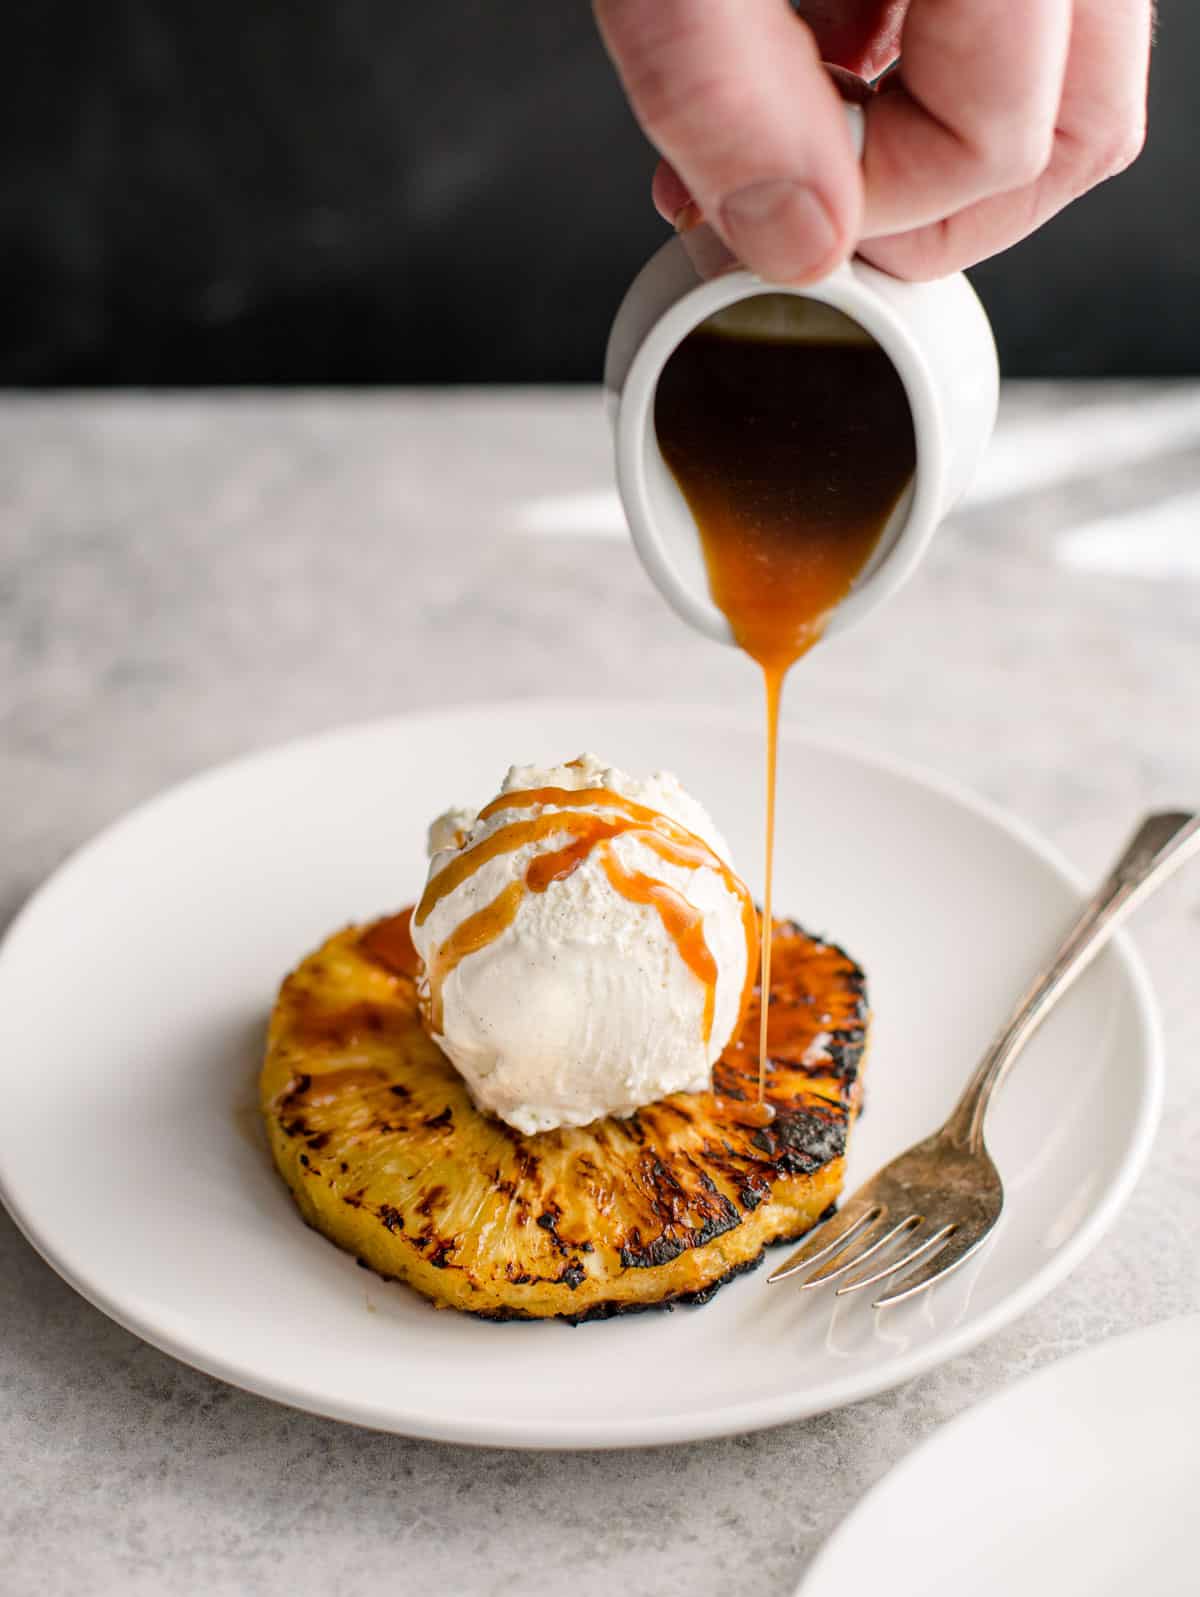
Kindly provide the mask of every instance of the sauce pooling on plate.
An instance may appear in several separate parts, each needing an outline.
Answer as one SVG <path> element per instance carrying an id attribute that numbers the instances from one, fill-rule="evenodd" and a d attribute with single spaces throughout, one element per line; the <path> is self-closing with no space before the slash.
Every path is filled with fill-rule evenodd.
<path id="1" fill-rule="evenodd" d="M 685 338 L 663 368 L 656 394 L 655 423 L 659 448 L 696 520 L 713 600 L 728 620 L 736 642 L 763 670 L 766 700 L 766 808 L 758 1099 L 765 1119 L 772 922 L 772 897 L 778 721 L 784 679 L 791 666 L 820 639 L 830 616 L 864 570 L 915 469 L 915 441 L 907 395 L 891 360 L 855 323 L 824 307 L 791 295 L 762 295 L 709 319 Z"/>

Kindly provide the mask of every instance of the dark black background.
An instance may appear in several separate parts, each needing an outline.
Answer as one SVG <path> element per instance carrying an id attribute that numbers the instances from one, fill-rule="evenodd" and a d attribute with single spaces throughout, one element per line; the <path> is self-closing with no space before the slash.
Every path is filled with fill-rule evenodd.
<path id="1" fill-rule="evenodd" d="M 19 385 L 596 380 L 608 324 L 628 278 L 664 235 L 647 197 L 653 157 L 631 120 L 582 0 L 408 0 L 9 0 L 0 18 L 0 382 Z M 1178 374 L 1200 371 L 1200 320 L 1194 310 L 1200 255 L 1194 74 L 1200 54 L 1200 11 L 1186 0 L 1165 0 L 1153 73 L 1150 147 L 1136 167 L 973 276 L 992 314 L 1009 374 Z"/>

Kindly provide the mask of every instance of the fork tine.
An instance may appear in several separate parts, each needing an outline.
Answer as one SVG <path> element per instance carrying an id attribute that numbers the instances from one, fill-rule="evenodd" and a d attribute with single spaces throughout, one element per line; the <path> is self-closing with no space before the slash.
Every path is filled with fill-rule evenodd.
<path id="1" fill-rule="evenodd" d="M 879 1268 L 866 1276 L 858 1277 L 840 1286 L 836 1291 L 839 1296 L 860 1290 L 896 1273 L 920 1259 L 927 1257 L 931 1250 L 938 1248 L 950 1237 L 955 1229 L 953 1223 L 942 1227 L 907 1252 L 887 1261 Z"/>
<path id="2" fill-rule="evenodd" d="M 768 1284 L 786 1279 L 810 1265 L 816 1264 L 842 1248 L 869 1225 L 873 1225 L 886 1216 L 886 1209 L 881 1204 L 860 1202 L 856 1204 L 852 1201 L 848 1206 L 817 1227 L 786 1260 L 767 1277 Z"/>
<path id="3" fill-rule="evenodd" d="M 990 1234 L 990 1225 L 981 1233 L 963 1228 L 932 1258 L 928 1258 L 893 1284 L 886 1294 L 872 1304 L 877 1309 L 907 1300 L 929 1287 L 936 1281 L 951 1273 L 973 1256 Z"/>
<path id="4" fill-rule="evenodd" d="M 872 1227 L 859 1232 L 851 1244 L 835 1255 L 832 1260 L 801 1283 L 801 1290 L 807 1290 L 825 1284 L 864 1263 L 902 1235 L 915 1229 L 921 1222 L 916 1216 L 910 1216 L 886 1230 L 872 1241 L 867 1240 L 873 1235 Z"/>

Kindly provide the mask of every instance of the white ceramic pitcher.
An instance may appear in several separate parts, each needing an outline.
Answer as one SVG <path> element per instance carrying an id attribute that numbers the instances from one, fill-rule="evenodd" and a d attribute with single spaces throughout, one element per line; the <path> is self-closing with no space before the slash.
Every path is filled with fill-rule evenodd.
<path id="1" fill-rule="evenodd" d="M 999 374 L 993 334 L 983 307 L 962 273 L 929 283 L 904 283 L 854 258 L 817 283 L 798 288 L 769 282 L 742 268 L 703 281 L 691 260 L 702 240 L 675 238 L 662 247 L 635 278 L 615 318 L 607 348 L 605 382 L 615 442 L 617 484 L 637 551 L 652 580 L 683 619 L 715 640 L 733 642 L 728 622 L 712 601 L 694 519 L 656 444 L 653 401 L 659 376 L 671 353 L 689 332 L 716 312 L 766 294 L 784 294 L 833 308 L 859 325 L 890 357 L 906 389 L 917 443 L 914 480 L 894 510 L 871 560 L 829 621 L 829 634 L 844 629 L 896 592 L 916 567 L 941 520 L 965 492 L 996 421 Z M 819 312 L 799 319 L 787 336 L 824 341 L 829 335 Z M 852 105 L 846 109 L 861 148 L 862 113 Z"/>

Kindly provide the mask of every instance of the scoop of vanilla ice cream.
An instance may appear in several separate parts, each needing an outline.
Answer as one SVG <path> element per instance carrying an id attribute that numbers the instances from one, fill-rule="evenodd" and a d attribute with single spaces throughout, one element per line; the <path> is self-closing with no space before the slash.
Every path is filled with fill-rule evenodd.
<path id="1" fill-rule="evenodd" d="M 498 936 L 454 965 L 441 984 L 439 1044 L 463 1076 L 477 1104 L 525 1133 L 587 1123 L 606 1115 L 625 1115 L 674 1091 L 702 1091 L 710 1085 L 710 1070 L 738 1023 L 749 958 L 742 898 L 717 866 L 673 863 L 632 834 L 619 834 L 587 853 L 573 872 L 539 892 L 523 891 L 514 918 Z M 582 811 L 551 802 L 504 809 L 482 820 L 458 809 L 430 826 L 430 882 L 463 853 L 512 823 L 561 810 L 565 828 L 488 859 L 436 902 L 423 921 L 413 920 L 413 941 L 426 966 L 436 968 L 438 951 L 468 918 L 482 912 L 525 874 L 537 856 L 558 851 L 573 841 L 565 823 Z M 606 790 L 676 821 L 729 866 L 729 849 L 705 809 L 667 772 L 639 779 L 586 755 L 560 767 L 516 766 L 509 771 L 500 793 L 517 794 L 546 788 Z M 717 969 L 710 1036 L 704 1037 L 706 985 L 686 962 L 655 905 L 633 902 L 615 889 L 604 867 L 602 848 L 626 871 L 643 873 L 677 890 L 702 916 L 703 936 Z M 599 797 L 583 807 L 583 814 L 615 814 Z"/>

